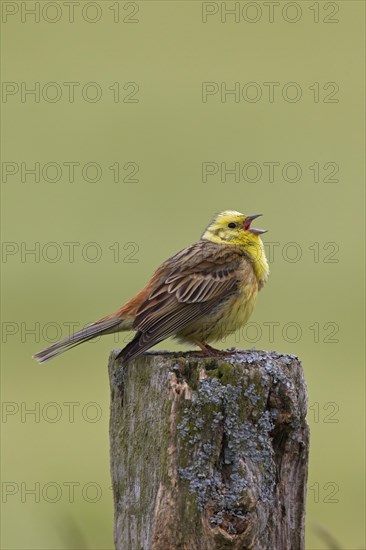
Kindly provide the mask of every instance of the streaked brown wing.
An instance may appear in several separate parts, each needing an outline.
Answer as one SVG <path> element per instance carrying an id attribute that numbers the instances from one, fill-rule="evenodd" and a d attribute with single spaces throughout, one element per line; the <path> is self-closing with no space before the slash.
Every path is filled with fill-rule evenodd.
<path id="1" fill-rule="evenodd" d="M 176 255 L 161 266 L 154 276 L 154 282 L 148 297 L 138 310 L 133 326 L 138 331 L 135 337 L 120 354 L 126 362 L 162 340 L 174 334 L 202 316 L 210 312 L 226 297 L 236 292 L 238 284 L 238 269 L 245 256 L 242 250 L 233 247 L 200 241 Z"/>

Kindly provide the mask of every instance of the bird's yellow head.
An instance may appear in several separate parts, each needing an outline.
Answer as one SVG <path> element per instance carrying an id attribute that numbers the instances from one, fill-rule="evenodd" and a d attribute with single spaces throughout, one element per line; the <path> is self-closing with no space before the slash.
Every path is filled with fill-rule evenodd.
<path id="1" fill-rule="evenodd" d="M 267 230 L 252 228 L 251 223 L 261 214 L 248 216 L 235 211 L 223 211 L 215 217 L 202 236 L 202 239 L 221 244 L 237 246 L 244 249 L 249 254 L 253 261 L 254 270 L 259 283 L 263 285 L 268 278 L 269 268 L 264 249 L 263 243 L 260 237 Z"/>

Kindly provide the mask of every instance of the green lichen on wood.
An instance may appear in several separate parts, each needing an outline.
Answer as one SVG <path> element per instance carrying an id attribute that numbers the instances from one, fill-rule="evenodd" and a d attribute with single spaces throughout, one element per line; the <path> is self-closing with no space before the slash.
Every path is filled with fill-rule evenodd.
<path id="1" fill-rule="evenodd" d="M 234 382 L 235 376 L 235 366 L 227 362 L 223 361 L 216 361 L 211 365 L 207 365 L 206 368 L 207 375 L 211 378 L 216 378 L 222 383 L 220 384 L 226 385 Z"/>
<path id="2" fill-rule="evenodd" d="M 177 428 L 180 436 L 179 455 L 179 462 L 182 466 L 179 471 L 181 479 L 189 484 L 189 489 L 196 497 L 198 509 L 202 510 L 208 503 L 211 509 L 210 523 L 220 525 L 224 520 L 224 516 L 230 516 L 231 520 L 230 532 L 236 532 L 235 520 L 243 520 L 251 503 L 251 498 L 247 491 L 248 481 L 245 469 L 241 467 L 240 457 L 250 459 L 257 464 L 258 474 L 262 477 L 260 498 L 267 500 L 272 498 L 273 478 L 275 470 L 269 436 L 273 426 L 270 412 L 263 409 L 266 398 L 266 388 L 257 382 L 248 384 L 246 379 L 241 381 L 242 371 L 224 361 L 220 361 L 214 371 L 206 370 L 210 378 L 202 379 L 195 399 L 187 404 Z M 254 406 L 257 414 L 248 413 Z"/>
<path id="3" fill-rule="evenodd" d="M 242 520 L 252 505 L 252 495 L 247 490 L 249 485 L 247 473 L 240 463 L 249 460 L 253 463 L 258 480 L 259 493 L 257 497 L 264 501 L 271 502 L 274 498 L 274 488 L 276 479 L 276 465 L 271 436 L 278 413 L 275 407 L 267 409 L 270 386 L 273 380 L 272 374 L 282 381 L 278 367 L 267 356 L 254 357 L 265 361 L 270 373 L 266 378 L 255 369 L 249 369 L 243 377 L 243 367 L 226 360 L 215 359 L 214 365 L 205 363 L 205 371 L 208 377 L 201 380 L 193 400 L 187 403 L 179 418 L 178 429 L 179 437 L 178 444 L 180 469 L 179 474 L 181 478 L 189 487 L 190 493 L 195 495 L 198 511 L 208 506 L 213 510 L 209 521 L 219 526 L 228 515 L 233 521 L 228 530 L 236 532 L 235 519 Z M 250 362 L 254 361 L 251 355 Z"/>

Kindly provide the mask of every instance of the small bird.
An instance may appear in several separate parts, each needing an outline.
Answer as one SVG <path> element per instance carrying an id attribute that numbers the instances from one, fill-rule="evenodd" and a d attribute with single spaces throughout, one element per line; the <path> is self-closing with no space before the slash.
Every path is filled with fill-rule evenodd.
<path id="1" fill-rule="evenodd" d="M 164 262 L 155 272 L 150 281 L 138 294 L 119 309 L 83 329 L 32 356 L 41 363 L 45 362 L 81 343 L 98 336 L 121 331 L 136 331 L 134 338 L 119 354 L 125 364 L 168 337 L 174 337 L 180 342 L 198 345 L 204 355 L 230 353 L 212 348 L 208 343 L 220 340 L 246 324 L 253 310 L 258 292 L 268 280 L 269 269 L 261 236 L 266 230 L 252 228 L 251 223 L 262 214 L 247 216 L 235 211 L 223 211 L 216 216 L 205 231 L 199 241 L 186 248 Z"/>

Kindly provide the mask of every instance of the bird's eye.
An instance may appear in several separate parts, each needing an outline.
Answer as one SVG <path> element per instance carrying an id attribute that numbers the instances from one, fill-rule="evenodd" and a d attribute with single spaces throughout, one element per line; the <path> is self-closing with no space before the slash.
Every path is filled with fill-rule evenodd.
<path id="1" fill-rule="evenodd" d="M 232 222 L 228 224 L 228 227 L 231 228 L 236 228 L 236 223 Z"/>

